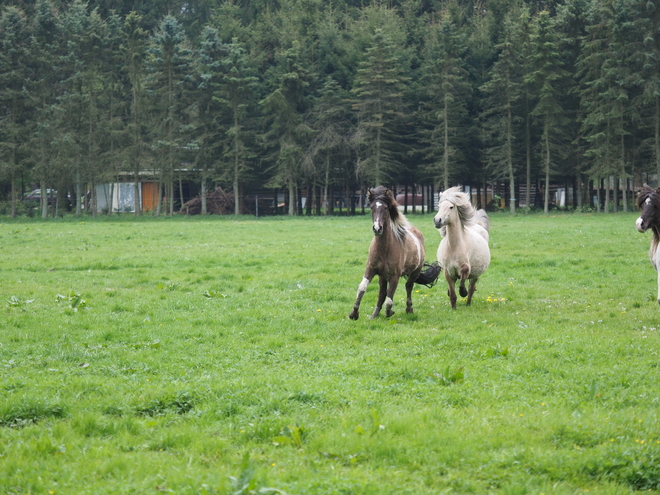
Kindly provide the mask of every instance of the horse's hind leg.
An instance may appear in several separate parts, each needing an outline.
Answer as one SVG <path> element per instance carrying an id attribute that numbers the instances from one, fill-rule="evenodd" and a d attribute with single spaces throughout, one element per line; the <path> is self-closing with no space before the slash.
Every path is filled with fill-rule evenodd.
<path id="1" fill-rule="evenodd" d="M 448 284 L 448 296 L 449 296 L 452 309 L 456 309 L 456 304 L 457 298 L 455 290 L 455 281 L 451 275 L 445 270 L 445 277 Z"/>
<path id="2" fill-rule="evenodd" d="M 406 309 L 406 313 L 413 313 L 412 291 L 415 281 L 417 277 L 412 274 L 410 275 L 406 283 L 407 303 Z"/>
<path id="3" fill-rule="evenodd" d="M 391 278 L 389 282 L 389 286 L 387 290 L 387 296 L 385 302 L 386 313 L 386 317 L 390 317 L 395 313 L 392 309 L 393 305 L 393 297 L 398 285 L 399 277 L 397 276 Z"/>
<path id="4" fill-rule="evenodd" d="M 465 287 L 465 282 L 468 278 L 471 270 L 469 264 L 465 263 L 461 265 L 460 272 L 460 283 L 459 292 L 461 297 L 465 297 L 469 294 Z"/>
<path id="5" fill-rule="evenodd" d="M 371 318 L 375 318 L 378 316 L 385 301 L 387 293 L 387 280 L 384 276 L 379 276 L 379 293 L 376 307 L 371 317 Z"/>
<path id="6" fill-rule="evenodd" d="M 359 310 L 360 304 L 366 290 L 374 275 L 368 272 L 366 272 L 364 277 L 358 288 L 357 296 L 354 305 L 353 310 L 349 313 L 349 318 L 355 320 L 359 319 Z"/>
<path id="7" fill-rule="evenodd" d="M 470 280 L 470 281 L 468 289 L 466 305 L 469 306 L 471 303 L 472 298 L 475 291 L 476 291 L 476 287 L 477 279 Z"/>

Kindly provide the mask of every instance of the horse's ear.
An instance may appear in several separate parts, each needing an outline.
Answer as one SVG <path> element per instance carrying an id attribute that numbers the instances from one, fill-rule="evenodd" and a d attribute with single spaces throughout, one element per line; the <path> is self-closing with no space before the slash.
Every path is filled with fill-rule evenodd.
<path id="1" fill-rule="evenodd" d="M 374 190 L 373 188 L 369 188 L 368 191 L 368 200 L 370 203 L 374 201 Z"/>

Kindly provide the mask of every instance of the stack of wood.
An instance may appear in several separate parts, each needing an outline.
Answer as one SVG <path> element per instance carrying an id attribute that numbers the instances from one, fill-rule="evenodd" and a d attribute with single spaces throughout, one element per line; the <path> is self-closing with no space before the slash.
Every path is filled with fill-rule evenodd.
<path id="1" fill-rule="evenodd" d="M 234 213 L 234 193 L 227 193 L 219 186 L 212 191 L 207 192 L 206 199 L 207 213 L 221 215 Z M 201 214 L 202 204 L 201 194 L 194 198 L 184 204 L 180 211 L 181 214 L 190 215 L 194 215 Z"/>

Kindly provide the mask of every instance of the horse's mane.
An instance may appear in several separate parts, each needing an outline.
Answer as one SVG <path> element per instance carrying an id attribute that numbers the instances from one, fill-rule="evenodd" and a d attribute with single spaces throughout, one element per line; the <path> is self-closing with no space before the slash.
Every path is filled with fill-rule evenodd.
<path id="1" fill-rule="evenodd" d="M 456 206 L 459 218 L 463 227 L 470 226 L 475 223 L 475 209 L 471 203 L 469 195 L 466 193 L 462 192 L 460 187 L 457 186 L 444 190 L 440 195 L 439 202 L 448 201 Z"/>
<path id="2" fill-rule="evenodd" d="M 655 207 L 660 207 L 660 196 L 657 190 L 651 187 L 646 184 L 644 184 L 638 196 L 637 201 L 637 205 L 640 210 L 642 209 L 644 204 L 649 197 L 652 202 Z"/>
<path id="3" fill-rule="evenodd" d="M 380 201 L 386 205 L 390 214 L 390 218 L 392 222 L 393 232 L 396 238 L 400 240 L 404 238 L 410 225 L 406 217 L 399 211 L 398 206 L 399 206 L 391 190 L 384 186 L 378 186 L 375 188 L 369 190 L 369 202 L 373 204 L 375 201 Z"/>

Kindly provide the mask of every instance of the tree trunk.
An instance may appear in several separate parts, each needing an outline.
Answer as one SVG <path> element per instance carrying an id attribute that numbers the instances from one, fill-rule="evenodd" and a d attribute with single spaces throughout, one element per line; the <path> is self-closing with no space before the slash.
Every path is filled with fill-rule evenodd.
<path id="1" fill-rule="evenodd" d="M 443 117 L 444 121 L 443 123 L 444 127 L 443 146 L 444 144 L 443 159 L 443 184 L 444 190 L 449 189 L 449 164 L 448 166 L 449 158 L 449 125 L 447 120 L 448 116 L 448 106 L 447 95 L 444 100 Z"/>
<path id="2" fill-rule="evenodd" d="M 16 181 L 15 176 L 13 171 L 12 170 L 11 183 L 11 211 L 10 215 L 12 219 L 16 217 L 17 209 L 17 200 Z"/>
<path id="3" fill-rule="evenodd" d="M 526 148 L 526 177 L 527 199 L 527 205 L 528 209 L 532 207 L 531 190 L 531 127 L 530 120 L 529 103 L 529 99 L 527 94 L 525 98 L 526 114 L 525 146 Z"/>
<path id="4" fill-rule="evenodd" d="M 330 213 L 329 196 L 328 198 L 329 188 L 330 161 L 329 155 L 326 155 L 326 164 L 325 177 L 323 189 L 323 212 L 324 216 L 328 216 Z"/>
<path id="5" fill-rule="evenodd" d="M 550 174 L 550 162 L 551 158 L 549 140 L 549 132 L 548 125 L 546 122 L 545 129 L 545 155 L 546 153 L 545 162 L 545 179 L 544 202 L 544 213 L 547 214 L 549 210 Z"/>
<path id="6" fill-rule="evenodd" d="M 655 140 L 654 145 L 655 153 L 656 171 L 658 179 L 660 180 L 660 96 L 656 96 L 655 101 Z"/>
<path id="7" fill-rule="evenodd" d="M 604 205 L 604 209 L 605 213 L 609 213 L 610 211 L 610 191 L 611 185 L 612 179 L 611 181 L 611 176 L 608 176 L 605 181 L 605 188 L 604 192 L 605 194 Z"/>
<path id="8" fill-rule="evenodd" d="M 291 179 L 288 184 L 288 193 L 289 199 L 288 216 L 294 216 L 297 214 L 296 205 L 297 207 L 296 196 L 296 185 Z"/>
<path id="9" fill-rule="evenodd" d="M 206 171 L 204 168 L 201 184 L 201 214 L 206 216 L 207 212 L 207 192 L 206 175 Z"/>
<path id="10" fill-rule="evenodd" d="M 163 183 L 162 178 L 163 177 L 159 178 L 158 187 L 158 195 L 155 216 L 160 216 L 162 205 L 163 187 Z"/>

